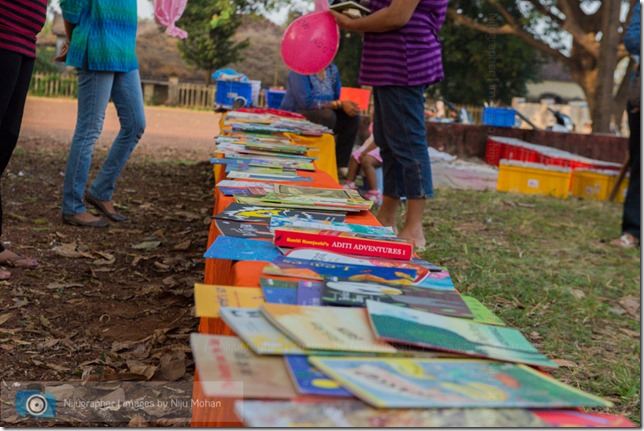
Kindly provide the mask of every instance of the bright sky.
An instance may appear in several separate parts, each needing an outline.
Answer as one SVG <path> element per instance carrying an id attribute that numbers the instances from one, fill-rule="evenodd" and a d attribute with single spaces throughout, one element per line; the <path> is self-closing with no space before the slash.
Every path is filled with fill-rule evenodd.
<path id="1" fill-rule="evenodd" d="M 138 14 L 140 18 L 147 19 L 152 19 L 154 11 L 153 10 L 152 2 L 148 0 L 137 0 Z M 282 24 L 286 21 L 288 13 L 288 8 L 285 7 L 280 10 L 272 12 L 266 15 L 268 19 L 278 24 Z"/>

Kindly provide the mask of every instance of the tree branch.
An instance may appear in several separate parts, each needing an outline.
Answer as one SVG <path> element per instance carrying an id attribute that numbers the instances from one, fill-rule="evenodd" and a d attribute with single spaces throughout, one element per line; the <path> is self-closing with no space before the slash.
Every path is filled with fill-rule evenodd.
<path id="1" fill-rule="evenodd" d="M 520 38 L 530 45 L 538 50 L 556 58 L 569 65 L 570 59 L 559 51 L 536 39 L 531 35 L 520 27 L 512 20 L 514 24 L 508 23 L 499 27 L 493 27 L 479 23 L 470 18 L 458 13 L 454 8 L 448 8 L 447 14 L 458 24 L 464 25 L 469 28 L 488 34 L 511 34 Z"/>
<path id="2" fill-rule="evenodd" d="M 578 44 L 591 54 L 597 59 L 599 58 L 599 44 L 593 37 L 593 32 L 589 29 L 584 30 L 581 23 L 583 22 L 585 17 L 587 17 L 579 7 L 579 1 L 561 0 L 557 0 L 557 7 L 563 12 L 566 17 L 562 28 L 571 34 Z M 576 7 L 572 5 L 576 3 Z"/>
<path id="3" fill-rule="evenodd" d="M 563 27 L 564 25 L 564 20 L 563 20 L 542 4 L 537 0 L 527 0 L 532 4 L 534 8 L 542 14 L 548 17 L 560 26 Z"/>

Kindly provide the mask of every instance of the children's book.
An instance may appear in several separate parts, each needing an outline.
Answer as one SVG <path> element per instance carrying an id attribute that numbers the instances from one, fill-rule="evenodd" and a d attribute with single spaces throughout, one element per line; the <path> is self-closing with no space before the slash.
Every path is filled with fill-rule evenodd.
<path id="1" fill-rule="evenodd" d="M 509 428 L 545 427 L 548 425 L 527 409 L 494 409 L 472 408 L 426 409 L 377 409 L 357 400 L 328 401 L 324 402 L 237 400 L 235 404 L 235 411 L 243 421 L 245 426 L 267 428 L 306 428 L 310 427 L 331 428 L 424 428 Z"/>
<path id="2" fill-rule="evenodd" d="M 344 1 L 338 1 L 331 4 L 329 8 L 338 12 L 346 13 L 348 15 L 352 17 L 356 17 L 365 16 L 371 13 L 370 9 L 353 0 L 346 0 Z"/>
<path id="3" fill-rule="evenodd" d="M 273 235 L 268 226 L 262 223 L 249 223 L 236 221 L 232 220 L 214 219 L 215 224 L 222 235 L 225 236 L 243 238 L 261 238 L 272 239 Z"/>
<path id="4" fill-rule="evenodd" d="M 362 308 L 328 307 L 321 307 L 263 303 L 259 310 L 272 323 L 302 347 L 311 350 L 345 351 L 350 352 L 379 353 L 395 353 L 396 349 L 387 343 L 376 339 L 369 326 L 366 310 Z"/>
<path id="5" fill-rule="evenodd" d="M 551 361 L 541 353 L 516 329 L 482 324 L 467 320 L 397 306 L 367 299 L 366 304 L 371 325 L 378 338 L 389 341 L 414 345 L 450 352 L 467 354 L 471 356 L 492 358 L 497 360 L 523 363 L 543 367 L 558 368 L 557 364 Z"/>
<path id="6" fill-rule="evenodd" d="M 271 217 L 275 215 L 304 220 L 314 220 L 343 222 L 347 216 L 344 213 L 336 212 L 294 210 L 281 208 L 275 208 L 260 206 L 245 205 L 233 202 L 227 208 L 217 215 L 212 217 L 216 219 L 232 220 L 246 222 L 262 222 L 268 225 Z"/>
<path id="7" fill-rule="evenodd" d="M 609 407 L 612 403 L 564 384 L 526 365 L 484 360 L 405 358 L 350 358 L 313 356 L 308 359 L 313 365 L 366 403 L 379 408 L 514 408 L 577 407 Z"/>
<path id="8" fill-rule="evenodd" d="M 284 358 L 286 363 L 287 369 L 298 392 L 304 395 L 314 395 L 334 397 L 352 397 L 351 393 L 341 387 L 334 381 L 330 379 L 310 365 L 306 355 L 286 355 Z"/>
<path id="9" fill-rule="evenodd" d="M 292 154 L 301 155 L 305 155 L 307 152 L 307 147 L 298 145 L 283 145 L 268 143 L 264 143 L 249 141 L 245 144 L 245 148 L 251 150 L 267 151 L 271 152 Z"/>
<path id="10" fill-rule="evenodd" d="M 252 398 L 287 399 L 293 398 L 297 394 L 291 382 L 282 357 L 255 355 L 238 337 L 210 335 L 191 333 L 190 340 L 194 359 L 204 394 L 209 397 Z"/>
<path id="11" fill-rule="evenodd" d="M 298 282 L 296 281 L 275 279 L 269 278 L 260 278 L 260 283 L 266 302 L 272 303 L 289 304 L 297 304 Z"/>
<path id="12" fill-rule="evenodd" d="M 276 229 L 283 227 L 293 227 L 309 229 L 321 229 L 332 230 L 342 232 L 350 232 L 385 237 L 391 237 L 395 239 L 396 235 L 391 227 L 373 226 L 346 223 L 326 222 L 308 221 L 276 216 L 277 217 L 271 217 L 270 224 L 270 230 L 273 231 Z"/>
<path id="13" fill-rule="evenodd" d="M 195 307 L 195 313 L 196 317 L 220 317 L 220 307 L 228 307 L 257 308 L 261 303 L 265 302 L 262 290 L 256 287 L 246 287 L 215 285 L 211 285 L 195 283 L 194 287 Z"/>
<path id="14" fill-rule="evenodd" d="M 399 260 L 371 257 L 357 256 L 321 250 L 306 248 L 290 249 L 284 253 L 287 257 L 308 260 L 313 260 L 332 263 L 338 263 L 350 265 L 389 267 L 415 269 L 417 273 L 414 279 L 394 281 L 397 284 L 402 284 L 446 290 L 455 290 L 447 271 L 440 268 L 436 271 L 429 268 L 433 268 L 430 263 L 415 258 L 408 262 Z"/>
<path id="15" fill-rule="evenodd" d="M 323 203 L 318 203 L 304 200 L 298 201 L 297 200 L 285 202 L 273 200 L 266 200 L 264 195 L 235 195 L 235 201 L 241 204 L 279 208 L 289 208 L 301 210 L 311 210 L 353 212 L 357 212 L 368 209 L 367 207 L 354 206 L 341 204 L 342 205 L 326 205 Z"/>
<path id="16" fill-rule="evenodd" d="M 501 326 L 506 326 L 506 324 L 495 314 L 486 307 L 479 301 L 475 298 L 467 295 L 461 295 L 461 297 L 468 307 L 473 315 L 473 321 L 479 323 Z"/>
<path id="17" fill-rule="evenodd" d="M 219 188 L 226 187 L 234 189 L 235 188 L 247 188 L 251 187 L 264 189 L 266 194 L 267 193 L 275 191 L 275 183 L 269 183 L 254 181 L 228 180 L 220 180 L 215 186 Z M 261 194 L 260 192 L 255 194 Z"/>
<path id="18" fill-rule="evenodd" d="M 284 334 L 276 328 L 255 308 L 246 308 L 222 307 L 220 310 L 220 315 L 223 321 L 256 353 L 262 355 L 306 354 L 306 352 Z"/>
<path id="19" fill-rule="evenodd" d="M 227 173 L 227 177 L 233 179 L 237 178 L 242 179 L 252 179 L 269 180 L 287 182 L 313 182 L 313 177 L 295 176 L 285 176 L 278 174 L 273 174 L 257 173 L 241 171 L 231 171 Z"/>
<path id="20" fill-rule="evenodd" d="M 636 425 L 622 416 L 609 414 L 584 412 L 577 410 L 534 410 L 535 415 L 545 422 L 546 426 L 553 427 L 580 428 L 598 427 L 607 428 L 636 427 Z"/>
<path id="21" fill-rule="evenodd" d="M 341 188 L 324 188 L 303 186 L 280 184 L 282 185 L 276 185 L 275 192 L 282 194 L 303 195 L 331 198 L 356 199 L 358 200 L 363 197 L 356 190 L 348 190 Z"/>
<path id="22" fill-rule="evenodd" d="M 367 299 L 389 304 L 455 317 L 471 319 L 473 315 L 457 291 L 452 291 L 411 286 L 369 282 L 360 282 L 332 277 L 327 277 L 322 290 L 322 301 L 324 305 L 350 306 L 365 307 Z"/>
<path id="23" fill-rule="evenodd" d="M 208 249 L 204 255 L 205 258 L 255 261 L 271 261 L 282 254 L 279 251 L 271 242 L 254 239 L 232 237 L 220 235 L 215 240 Z"/>
<path id="24" fill-rule="evenodd" d="M 370 256 L 404 260 L 409 261 L 413 254 L 413 242 L 408 240 L 370 236 L 345 232 L 340 232 L 325 230 L 311 230 L 295 228 L 283 228 L 274 230 L 274 245 L 297 248 L 306 247 L 366 256 Z"/>
<path id="25" fill-rule="evenodd" d="M 307 280 L 300 280 L 298 283 L 296 301 L 297 305 L 314 306 L 321 306 L 322 304 L 321 295 L 323 284 L 322 282 Z"/>
<path id="26" fill-rule="evenodd" d="M 321 281 L 325 276 L 329 277 L 333 276 L 356 281 L 391 282 L 389 283 L 400 284 L 406 281 L 413 281 L 416 276 L 416 270 L 412 268 L 382 267 L 376 266 L 342 264 L 311 260 L 297 259 L 286 256 L 277 256 L 272 262 L 263 269 L 264 274 L 311 279 Z"/>

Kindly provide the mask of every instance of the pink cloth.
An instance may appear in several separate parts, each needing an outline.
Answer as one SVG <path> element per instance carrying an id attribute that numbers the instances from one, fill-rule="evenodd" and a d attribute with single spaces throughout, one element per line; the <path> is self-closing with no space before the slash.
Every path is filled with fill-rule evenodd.
<path id="1" fill-rule="evenodd" d="M 175 26 L 176 21 L 180 18 L 186 6 L 187 0 L 154 0 L 154 13 L 156 22 L 161 25 L 166 26 L 165 33 L 170 36 L 177 37 L 184 40 L 188 35 L 187 32 Z"/>
<path id="2" fill-rule="evenodd" d="M 366 140 L 357 150 L 352 153 L 353 158 L 360 164 L 360 157 L 362 153 L 372 141 L 372 136 Z M 382 160 L 378 146 L 376 148 L 368 152 L 367 154 L 382 163 Z"/>

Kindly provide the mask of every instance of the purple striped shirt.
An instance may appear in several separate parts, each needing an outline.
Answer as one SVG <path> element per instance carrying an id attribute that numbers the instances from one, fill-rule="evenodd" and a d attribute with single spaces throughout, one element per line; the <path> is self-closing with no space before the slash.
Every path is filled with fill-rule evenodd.
<path id="1" fill-rule="evenodd" d="M 414 86 L 431 84 L 440 81 L 444 77 L 443 72 L 440 42 L 438 36 L 438 32 L 445 19 L 448 0 L 420 0 L 410 20 L 405 26 L 393 31 L 381 33 L 364 33 L 361 67 L 359 81 L 361 85 L 376 86 L 394 85 L 399 86 Z M 392 0 L 371 0 L 370 7 L 374 12 L 389 5 Z"/>
<path id="2" fill-rule="evenodd" d="M 42 29 L 46 19 L 47 0 L 0 0 L 0 49 L 4 49 L 22 54 L 29 57 L 35 58 L 36 54 L 36 36 Z"/>

